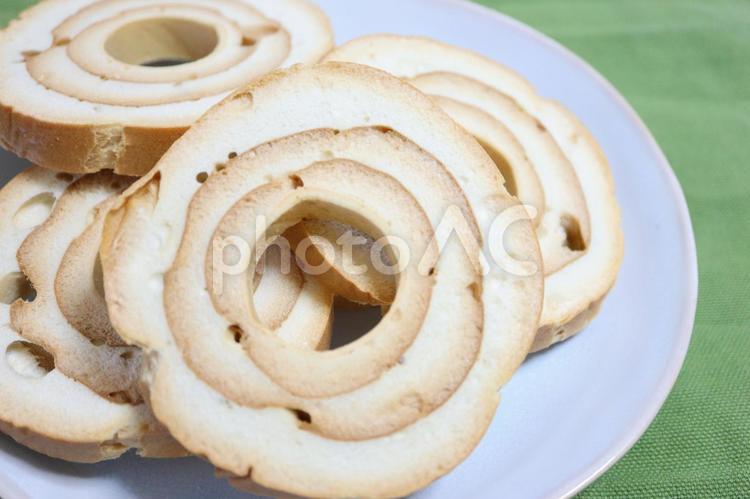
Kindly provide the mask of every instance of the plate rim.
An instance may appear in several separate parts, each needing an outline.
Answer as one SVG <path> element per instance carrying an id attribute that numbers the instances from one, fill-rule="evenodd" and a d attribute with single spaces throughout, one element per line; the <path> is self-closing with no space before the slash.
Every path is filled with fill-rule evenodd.
<path id="1" fill-rule="evenodd" d="M 636 127 L 645 144 L 656 160 L 655 165 L 664 174 L 671 197 L 677 212 L 680 228 L 684 233 L 684 240 L 680 249 L 685 256 L 685 265 L 683 269 L 687 284 L 680 306 L 682 313 L 679 329 L 679 340 L 675 345 L 671 356 L 666 360 L 664 373 L 632 429 L 621 436 L 619 440 L 579 473 L 565 482 L 556 495 L 566 499 L 574 496 L 589 486 L 613 466 L 636 444 L 649 428 L 668 398 L 682 370 L 689 348 L 694 330 L 699 294 L 699 270 L 695 234 L 685 194 L 671 164 L 648 127 L 634 108 L 609 80 L 584 59 L 565 46 L 538 30 L 496 9 L 468 0 L 432 0 L 440 4 L 464 8 L 489 17 L 543 44 L 582 70 L 600 85 L 610 99 L 625 112 L 626 116 Z"/>
<path id="2" fill-rule="evenodd" d="M 468 0 L 431 0 L 436 4 L 467 9 L 488 17 L 541 43 L 557 53 L 582 70 L 599 84 L 613 102 L 624 111 L 626 116 L 636 127 L 645 144 L 656 160 L 656 165 L 664 175 L 684 236 L 681 250 L 685 257 L 684 273 L 687 284 L 681 302 L 682 314 L 678 340 L 670 357 L 666 360 L 664 373 L 632 429 L 622 435 L 618 441 L 558 488 L 556 496 L 564 498 L 573 497 L 590 485 L 623 457 L 641 438 L 663 407 L 677 380 L 686 358 L 694 330 L 698 300 L 699 283 L 697 249 L 694 230 L 685 194 L 670 162 L 641 117 L 614 85 L 585 60 L 557 41 L 528 25 L 496 9 Z M 0 492 L 4 497 L 24 499 L 29 496 L 22 490 L 4 473 L 0 471 Z"/>

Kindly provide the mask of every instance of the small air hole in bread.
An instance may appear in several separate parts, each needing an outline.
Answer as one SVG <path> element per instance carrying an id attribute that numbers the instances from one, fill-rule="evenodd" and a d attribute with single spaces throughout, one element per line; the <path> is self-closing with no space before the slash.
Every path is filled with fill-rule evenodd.
<path id="1" fill-rule="evenodd" d="M 55 369 L 54 357 L 44 349 L 38 345 L 24 341 L 17 341 L 12 343 L 7 347 L 5 356 L 7 364 L 19 375 L 23 377 L 38 379 L 42 378 Z"/>
<path id="2" fill-rule="evenodd" d="M 0 303 L 10 305 L 18 300 L 22 300 L 28 302 L 33 302 L 36 297 L 36 292 L 28 278 L 21 272 L 14 272 L 4 275 L 0 281 Z"/>
<path id="3" fill-rule="evenodd" d="M 312 424 L 312 419 L 311 415 L 307 412 L 299 409 L 289 409 L 289 411 L 293 413 L 300 422 L 306 424 Z"/>
<path id="4" fill-rule="evenodd" d="M 233 325 L 229 327 L 229 331 L 235 343 L 241 343 L 244 333 L 240 327 L 241 326 L 235 325 Z"/>
<path id="5" fill-rule="evenodd" d="M 570 215 L 563 215 L 561 218 L 561 223 L 566 235 L 565 245 L 572 251 L 586 251 L 587 246 L 582 234 L 580 223 L 576 218 Z"/>
<path id="6" fill-rule="evenodd" d="M 473 298 L 479 303 L 481 303 L 482 291 L 482 286 L 481 282 L 474 282 L 468 286 L 468 288 L 472 294 Z"/>
<path id="7" fill-rule="evenodd" d="M 39 225 L 47 219 L 56 201 L 54 194 L 50 192 L 38 194 L 26 201 L 16 212 L 13 217 L 13 221 L 16 226 L 21 229 L 28 229 Z"/>

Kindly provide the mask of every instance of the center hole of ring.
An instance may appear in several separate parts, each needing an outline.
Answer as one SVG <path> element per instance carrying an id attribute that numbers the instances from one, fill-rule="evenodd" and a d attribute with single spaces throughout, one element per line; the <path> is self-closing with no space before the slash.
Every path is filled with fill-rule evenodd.
<path id="1" fill-rule="evenodd" d="M 287 326 L 284 334 L 288 335 L 292 329 L 303 328 L 301 335 L 305 341 L 320 338 L 316 350 L 338 349 L 350 344 L 365 336 L 377 326 L 387 313 L 397 319 L 403 314 L 392 309 L 398 290 L 402 265 L 409 262 L 409 252 L 401 245 L 392 243 L 394 236 L 383 234 L 379 228 L 360 214 L 332 204 L 317 200 L 313 202 L 302 202 L 280 217 L 268 227 L 267 234 L 275 234 L 261 245 L 262 254 L 249 256 L 257 262 L 255 274 L 246 276 L 254 293 L 253 299 L 256 316 L 272 330 Z M 236 252 L 225 251 L 223 257 L 229 266 L 238 259 Z M 296 175 L 289 178 L 295 189 L 305 187 L 305 181 Z M 304 314 L 292 313 L 299 306 L 309 314 L 304 320 L 317 322 L 297 323 Z M 335 297 L 332 316 L 328 305 L 318 307 L 318 304 Z M 237 344 L 242 342 L 242 331 L 231 331 Z"/>
<path id="2" fill-rule="evenodd" d="M 168 67 L 190 63 L 206 57 L 216 49 L 219 39 L 217 31 L 212 26 L 191 20 L 176 18 L 154 18 L 132 22 L 123 26 L 112 34 L 105 43 L 105 49 L 110 56 L 126 64 L 150 67 Z"/>
<path id="3" fill-rule="evenodd" d="M 338 296 L 334 303 L 334 318 L 331 329 L 330 349 L 334 350 L 350 344 L 365 336 L 377 326 L 387 312 L 387 308 L 351 302 Z"/>

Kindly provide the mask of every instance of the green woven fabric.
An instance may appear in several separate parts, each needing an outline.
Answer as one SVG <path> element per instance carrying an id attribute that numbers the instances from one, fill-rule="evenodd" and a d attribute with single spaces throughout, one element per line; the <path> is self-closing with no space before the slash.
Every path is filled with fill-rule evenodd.
<path id="1" fill-rule="evenodd" d="M 750 497 L 750 173 L 750 16 L 750 0 L 481 0 L 487 4 L 530 24 L 578 53 L 614 83 L 646 121 L 669 158 L 686 192 L 697 236 L 700 262 L 701 294 L 693 343 L 678 383 L 653 425 L 629 454 L 584 493 L 581 497 Z M 33 0 L 1 0 L 0 23 L 4 23 Z"/>
<path id="2" fill-rule="evenodd" d="M 653 425 L 631 452 L 585 492 L 582 497 L 750 497 L 750 172 L 750 0 L 482 0 L 553 37 L 591 63 L 620 90 L 642 116 L 665 151 L 685 190 L 697 237 L 701 291 L 693 342 L 677 385 Z"/>
<path id="3" fill-rule="evenodd" d="M 685 190 L 697 237 L 701 288 L 694 339 L 683 371 L 666 405 L 644 437 L 622 461 L 581 495 L 585 497 L 750 497 L 750 175 L 747 162 L 750 158 L 750 2 L 743 0 L 579 0 L 569 1 L 543 0 L 491 1 L 486 2 L 550 35 L 589 61 L 621 91 L 643 117 L 668 156 Z"/>

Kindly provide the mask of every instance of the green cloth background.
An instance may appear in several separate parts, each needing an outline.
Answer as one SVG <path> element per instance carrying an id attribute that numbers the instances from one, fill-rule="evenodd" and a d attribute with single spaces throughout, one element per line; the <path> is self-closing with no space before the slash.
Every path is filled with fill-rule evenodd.
<path id="1" fill-rule="evenodd" d="M 701 293 L 693 342 L 683 371 L 672 394 L 651 428 L 629 454 L 583 493 L 581 497 L 750 497 L 750 173 L 750 0 L 480 0 L 484 4 L 496 8 L 536 28 L 570 48 L 592 64 L 620 90 L 642 116 L 669 157 L 686 193 L 698 241 Z M 34 0 L 0 0 L 0 21 L 2 25 Z"/>

